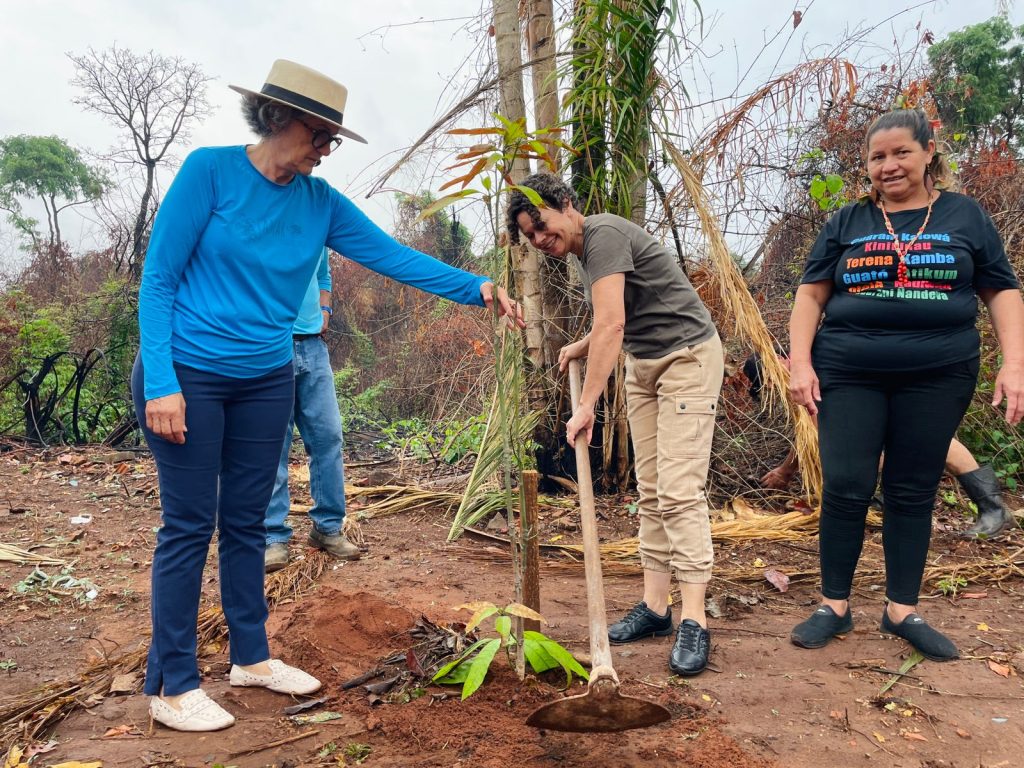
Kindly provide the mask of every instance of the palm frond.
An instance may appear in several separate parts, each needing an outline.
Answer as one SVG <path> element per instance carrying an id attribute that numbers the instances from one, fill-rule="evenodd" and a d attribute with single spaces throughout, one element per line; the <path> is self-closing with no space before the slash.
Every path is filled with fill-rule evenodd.
<path id="1" fill-rule="evenodd" d="M 674 144 L 663 132 L 659 138 L 680 174 L 684 187 L 699 218 L 703 235 L 707 244 L 707 254 L 717 285 L 725 316 L 732 319 L 732 332 L 751 345 L 760 355 L 764 372 L 766 404 L 771 409 L 783 403 L 790 420 L 794 424 L 804 490 L 808 499 L 820 498 L 822 483 L 820 462 L 817 449 L 817 431 L 806 410 L 795 405 L 788 395 L 789 374 L 776 355 L 776 343 L 769 331 L 744 279 L 730 253 L 699 176 L 690 161 Z"/>

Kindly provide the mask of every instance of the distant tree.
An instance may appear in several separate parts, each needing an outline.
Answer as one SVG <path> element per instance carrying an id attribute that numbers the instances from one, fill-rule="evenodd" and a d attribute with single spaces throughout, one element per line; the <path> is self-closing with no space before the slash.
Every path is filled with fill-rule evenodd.
<path id="1" fill-rule="evenodd" d="M 397 197 L 398 205 L 394 234 L 399 241 L 456 267 L 468 269 L 473 269 L 472 237 L 468 229 L 460 223 L 457 217 L 451 209 L 442 210 L 423 220 L 418 219 L 421 212 L 436 199 L 429 193 L 410 195 L 399 193 Z"/>
<path id="2" fill-rule="evenodd" d="M 26 198 L 38 200 L 44 207 L 47 219 L 49 251 L 60 249 L 62 238 L 58 214 L 70 207 L 94 201 L 102 195 L 109 182 L 104 173 L 85 162 L 78 151 L 56 136 L 37 136 L 19 135 L 0 139 L 0 207 L 7 211 L 9 220 L 17 230 L 31 239 L 35 250 L 39 251 L 41 244 L 36 220 L 24 214 L 21 202 Z"/>
<path id="3" fill-rule="evenodd" d="M 71 83 L 83 92 L 74 102 L 101 115 L 122 129 L 127 144 L 115 152 L 113 160 L 140 165 L 144 170 L 144 183 L 131 234 L 130 271 L 136 280 L 141 274 L 147 230 L 156 207 L 155 190 L 157 165 L 171 161 L 170 146 L 186 139 L 194 122 L 205 118 L 211 110 L 206 96 L 206 86 L 211 79 L 195 64 L 178 57 L 165 57 L 154 52 L 138 53 L 115 46 L 99 52 L 92 49 L 81 55 L 67 54 L 77 69 Z"/>
<path id="4" fill-rule="evenodd" d="M 1002 15 L 953 33 L 929 49 L 928 57 L 933 69 L 933 89 L 940 116 L 949 129 L 979 138 L 1019 146 L 1024 130 L 1024 26 L 1015 27 Z"/>

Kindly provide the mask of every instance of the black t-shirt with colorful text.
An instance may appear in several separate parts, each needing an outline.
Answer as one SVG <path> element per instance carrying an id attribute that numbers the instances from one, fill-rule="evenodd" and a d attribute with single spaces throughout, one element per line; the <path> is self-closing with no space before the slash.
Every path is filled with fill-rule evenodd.
<path id="1" fill-rule="evenodd" d="M 906 279 L 897 279 L 898 256 L 879 207 L 869 201 L 855 202 L 839 210 L 825 225 L 808 257 L 802 283 L 833 281 L 833 292 L 824 309 L 824 319 L 815 338 L 812 353 L 814 365 L 845 369 L 882 370 L 918 370 L 970 360 L 978 355 L 980 339 L 976 329 L 977 289 L 1013 289 L 1019 287 L 990 216 L 971 198 L 944 190 L 935 201 L 928 225 L 906 253 Z M 905 249 L 924 222 L 927 208 L 888 213 L 893 230 Z"/>

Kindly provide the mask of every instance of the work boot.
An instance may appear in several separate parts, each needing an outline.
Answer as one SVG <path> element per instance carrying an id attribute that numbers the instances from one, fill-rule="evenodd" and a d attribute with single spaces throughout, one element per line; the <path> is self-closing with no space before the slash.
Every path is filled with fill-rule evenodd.
<path id="1" fill-rule="evenodd" d="M 287 566 L 290 560 L 290 556 L 287 544 L 282 542 L 272 543 L 267 545 L 265 551 L 265 573 L 269 573 L 277 571 Z"/>
<path id="2" fill-rule="evenodd" d="M 360 549 L 348 540 L 344 534 L 340 532 L 332 535 L 325 534 L 314 528 L 310 532 L 308 541 L 309 545 L 325 552 L 340 560 L 357 560 L 361 555 Z"/>
<path id="3" fill-rule="evenodd" d="M 969 538 L 993 538 L 1014 523 L 1014 519 L 1005 508 L 996 476 L 993 469 L 986 465 L 976 470 L 959 475 L 957 479 L 966 494 L 977 507 L 978 515 L 976 523 L 962 534 Z"/>

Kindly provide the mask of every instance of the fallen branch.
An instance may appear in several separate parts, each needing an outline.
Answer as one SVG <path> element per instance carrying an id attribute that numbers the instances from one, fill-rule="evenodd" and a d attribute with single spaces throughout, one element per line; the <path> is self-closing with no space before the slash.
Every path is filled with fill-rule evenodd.
<path id="1" fill-rule="evenodd" d="M 229 758 L 234 758 L 252 754 L 301 740 L 321 733 L 317 728 L 306 732 L 270 742 L 247 749 L 233 752 L 228 755 Z"/>

